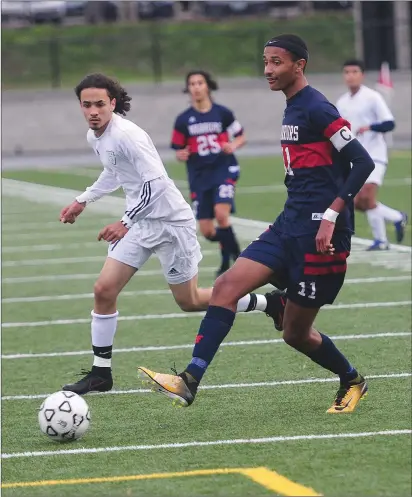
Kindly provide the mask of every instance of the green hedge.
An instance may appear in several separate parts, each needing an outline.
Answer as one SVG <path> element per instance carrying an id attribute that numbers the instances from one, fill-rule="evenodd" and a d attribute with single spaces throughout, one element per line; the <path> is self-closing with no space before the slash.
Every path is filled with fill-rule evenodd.
<path id="1" fill-rule="evenodd" d="M 94 71 L 101 71 L 127 81 L 134 80 L 167 80 L 179 78 L 190 68 L 201 67 L 222 76 L 257 76 L 263 72 L 262 51 L 264 42 L 277 33 L 292 32 L 300 35 L 307 41 L 310 51 L 309 71 L 326 72 L 339 70 L 342 60 L 354 54 L 354 27 L 352 17 L 348 15 L 331 15 L 326 15 L 285 20 L 237 20 L 229 22 L 142 23 L 122 25 L 118 24 L 92 26 L 71 26 L 63 27 L 43 26 L 2 31 L 2 72 L 4 88 L 23 87 L 45 87 L 54 85 L 71 86 L 87 73 Z"/>

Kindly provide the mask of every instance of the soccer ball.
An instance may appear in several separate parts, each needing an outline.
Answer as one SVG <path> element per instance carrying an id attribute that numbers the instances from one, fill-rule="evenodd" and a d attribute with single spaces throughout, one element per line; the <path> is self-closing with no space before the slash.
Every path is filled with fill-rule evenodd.
<path id="1" fill-rule="evenodd" d="M 58 442 L 68 442 L 78 439 L 84 435 L 88 428 L 90 423 L 90 413 L 88 405 L 85 400 L 74 392 L 66 391 L 59 391 L 48 396 L 42 404 L 39 410 L 38 419 L 41 431 L 51 439 Z"/>

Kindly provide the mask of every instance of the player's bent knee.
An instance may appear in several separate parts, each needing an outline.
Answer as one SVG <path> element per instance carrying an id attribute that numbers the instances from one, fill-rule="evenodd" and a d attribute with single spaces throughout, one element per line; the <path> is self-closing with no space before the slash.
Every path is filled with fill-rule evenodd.
<path id="1" fill-rule="evenodd" d="M 310 336 L 311 326 L 304 325 L 297 320 L 289 317 L 285 313 L 283 324 L 284 331 L 283 332 L 283 339 L 285 343 L 294 348 L 299 350 L 308 340 Z"/>
<path id="2" fill-rule="evenodd" d="M 216 204 L 214 212 L 216 221 L 219 227 L 224 228 L 229 226 L 230 209 L 230 205 L 226 204 Z"/>
<path id="3" fill-rule="evenodd" d="M 201 230 L 202 235 L 207 239 L 213 241 L 214 239 L 215 233 L 215 229 L 213 228 L 215 227 Z"/>
<path id="4" fill-rule="evenodd" d="M 212 295 L 211 302 L 212 305 L 227 306 L 231 306 L 237 304 L 239 298 L 243 297 L 243 295 L 239 295 L 239 286 L 231 276 L 229 271 L 219 276 L 215 282 Z"/>
<path id="5" fill-rule="evenodd" d="M 94 286 L 94 296 L 97 301 L 112 302 L 116 300 L 118 292 L 113 288 L 113 285 L 109 285 L 108 282 L 101 281 L 97 281 Z"/>
<path id="6" fill-rule="evenodd" d="M 309 331 L 297 329 L 292 330 L 284 330 L 283 335 L 283 339 L 287 345 L 298 350 L 305 348 L 304 346 L 309 339 Z"/>
<path id="7" fill-rule="evenodd" d="M 219 227 L 224 228 L 229 226 L 229 215 L 226 213 L 222 214 L 219 214 L 215 216 L 216 221 Z"/>
<path id="8" fill-rule="evenodd" d="M 202 220 L 199 224 L 199 229 L 202 235 L 207 239 L 214 241 L 215 232 L 215 228 L 213 222 L 214 221 L 206 222 L 202 222 Z"/>
<path id="9" fill-rule="evenodd" d="M 195 299 L 190 296 L 186 297 L 182 297 L 178 296 L 180 297 L 175 297 L 175 301 L 182 311 L 187 312 L 194 312 L 199 310 L 198 308 L 198 304 Z"/>
<path id="10" fill-rule="evenodd" d="M 365 210 L 370 210 L 376 208 L 376 202 L 374 198 L 368 198 L 365 202 Z"/>

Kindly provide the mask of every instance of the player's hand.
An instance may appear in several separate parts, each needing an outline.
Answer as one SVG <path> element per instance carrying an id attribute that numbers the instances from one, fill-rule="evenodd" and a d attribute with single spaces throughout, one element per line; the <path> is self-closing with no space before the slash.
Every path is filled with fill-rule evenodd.
<path id="1" fill-rule="evenodd" d="M 108 242 L 114 242 L 119 240 L 123 238 L 126 234 L 128 230 L 120 220 L 118 222 L 110 224 L 103 228 L 99 233 L 97 238 L 99 241 L 103 239 Z"/>
<path id="2" fill-rule="evenodd" d="M 176 157 L 179 161 L 183 161 L 185 162 L 189 159 L 190 153 L 190 149 L 188 146 L 183 149 L 177 150 L 176 153 Z"/>
<path id="3" fill-rule="evenodd" d="M 358 129 L 356 134 L 357 136 L 361 135 L 365 132 L 370 130 L 370 127 L 368 126 L 363 126 Z"/>
<path id="4" fill-rule="evenodd" d="M 331 222 L 327 220 L 323 219 L 320 224 L 316 238 L 316 248 L 319 253 L 330 255 L 334 255 L 333 254 L 335 250 L 331 241 L 334 231 L 335 227 L 335 223 Z"/>
<path id="5" fill-rule="evenodd" d="M 228 154 L 233 154 L 234 152 L 234 148 L 232 144 L 228 142 L 221 144 L 221 148 L 223 152 L 223 153 Z"/>
<path id="6" fill-rule="evenodd" d="M 86 206 L 86 203 L 80 203 L 76 201 L 73 202 L 73 203 L 66 207 L 62 209 L 61 213 L 60 214 L 60 222 L 65 223 L 73 224 L 78 216 L 82 213 Z"/>

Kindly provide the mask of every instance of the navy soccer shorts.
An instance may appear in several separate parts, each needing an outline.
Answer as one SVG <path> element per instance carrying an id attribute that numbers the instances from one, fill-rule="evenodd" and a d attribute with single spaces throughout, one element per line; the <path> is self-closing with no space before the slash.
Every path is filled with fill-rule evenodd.
<path id="1" fill-rule="evenodd" d="M 315 235 L 295 237 L 281 233 L 271 227 L 250 244 L 241 254 L 242 257 L 261 263 L 274 271 L 274 277 L 281 287 L 286 289 L 288 299 L 302 307 L 319 308 L 326 304 L 332 304 L 337 296 L 343 284 L 347 268 L 347 259 L 350 255 L 351 241 L 351 234 L 347 232 L 335 232 L 332 240 L 335 250 L 334 255 L 327 255 L 319 254 L 316 250 Z"/>
<path id="2" fill-rule="evenodd" d="M 235 213 L 235 199 L 234 201 L 236 180 L 231 178 L 227 178 L 218 186 L 204 191 L 200 189 L 196 191 L 191 191 L 192 208 L 197 220 L 206 219 L 212 219 L 215 217 L 214 210 L 215 205 L 220 203 L 229 204 L 231 207 L 231 213 Z"/>

